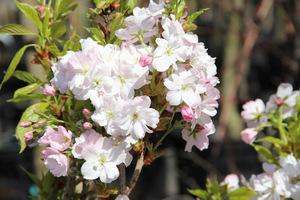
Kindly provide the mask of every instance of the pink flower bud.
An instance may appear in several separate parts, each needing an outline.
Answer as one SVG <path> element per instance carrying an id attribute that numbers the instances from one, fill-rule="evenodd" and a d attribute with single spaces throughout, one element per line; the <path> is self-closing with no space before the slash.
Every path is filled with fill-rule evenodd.
<path id="1" fill-rule="evenodd" d="M 92 128 L 92 124 L 88 122 L 85 122 L 83 125 L 84 128 L 89 130 L 90 129 Z"/>
<path id="2" fill-rule="evenodd" d="M 258 133 L 254 128 L 247 128 L 241 132 L 241 137 L 243 141 L 247 144 L 252 144 L 254 140 L 255 140 Z"/>
<path id="3" fill-rule="evenodd" d="M 44 126 L 47 122 L 48 120 L 45 118 L 41 119 L 41 120 L 37 122 L 37 124 L 39 127 Z"/>
<path id="4" fill-rule="evenodd" d="M 54 87 L 47 84 L 46 86 L 45 84 L 45 87 L 43 91 L 43 94 L 49 96 L 54 96 L 56 93 L 57 89 Z"/>
<path id="5" fill-rule="evenodd" d="M 25 127 L 23 128 L 30 127 L 33 123 L 30 121 L 24 121 L 25 122 L 22 122 L 18 125 L 21 127 Z"/>
<path id="6" fill-rule="evenodd" d="M 279 106 L 281 106 L 283 104 L 283 100 L 279 98 L 278 97 L 275 101 L 275 103 Z"/>
<path id="7" fill-rule="evenodd" d="M 82 111 L 84 115 L 87 119 L 91 119 L 91 117 L 93 113 L 94 112 L 92 112 L 89 110 L 85 108 L 85 109 L 82 110 Z"/>
<path id="8" fill-rule="evenodd" d="M 140 58 L 139 60 L 139 64 L 143 67 L 148 66 L 152 61 L 152 57 L 147 54 L 143 54 Z"/>
<path id="9" fill-rule="evenodd" d="M 183 106 L 183 109 L 182 107 L 181 113 L 183 117 L 186 121 L 191 122 L 194 116 L 194 114 L 192 108 L 188 106 Z"/>
<path id="10" fill-rule="evenodd" d="M 33 135 L 34 131 L 35 130 L 30 130 L 28 131 L 24 134 L 25 142 L 27 146 L 33 143 L 34 139 L 33 141 L 34 133 Z"/>
<path id="11" fill-rule="evenodd" d="M 43 112 L 41 110 L 37 109 L 33 109 L 33 112 L 37 114 L 42 114 Z"/>

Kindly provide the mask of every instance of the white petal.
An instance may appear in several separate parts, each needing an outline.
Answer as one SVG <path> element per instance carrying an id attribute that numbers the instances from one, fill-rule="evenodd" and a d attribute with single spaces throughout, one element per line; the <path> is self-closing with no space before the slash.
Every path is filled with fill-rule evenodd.
<path id="1" fill-rule="evenodd" d="M 100 175 L 100 171 L 102 169 L 100 169 L 101 167 L 99 162 L 97 161 L 87 161 L 82 165 L 81 170 L 81 172 L 83 176 L 83 178 L 87 179 L 88 180 L 93 180 L 97 179 Z"/>

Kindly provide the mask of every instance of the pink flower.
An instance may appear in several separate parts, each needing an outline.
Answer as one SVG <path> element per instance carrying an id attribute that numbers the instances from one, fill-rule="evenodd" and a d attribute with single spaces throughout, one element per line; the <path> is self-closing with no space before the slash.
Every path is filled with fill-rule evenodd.
<path id="1" fill-rule="evenodd" d="M 57 150 L 53 148 L 49 147 L 48 147 L 42 152 L 44 155 L 44 163 L 45 165 L 50 171 L 54 176 L 58 177 L 67 175 L 68 167 L 68 160 L 67 156 L 61 153 Z"/>
<path id="2" fill-rule="evenodd" d="M 72 153 L 75 158 L 83 159 L 82 158 L 82 150 L 90 146 L 91 146 L 95 145 L 96 141 L 103 136 L 101 135 L 94 130 L 92 129 L 81 134 L 80 137 L 75 138 L 75 143 L 72 148 Z"/>
<path id="3" fill-rule="evenodd" d="M 223 182 L 219 185 L 222 185 L 227 184 L 227 189 L 231 191 L 239 188 L 239 179 L 237 175 L 235 174 L 228 174 L 225 178 Z"/>
<path id="4" fill-rule="evenodd" d="M 143 67 L 145 67 L 149 65 L 150 65 L 150 64 L 152 61 L 152 57 L 147 54 L 143 54 L 140 58 L 139 60 L 139 64 Z"/>
<path id="5" fill-rule="evenodd" d="M 253 143 L 254 139 L 255 140 L 258 133 L 254 128 L 247 128 L 241 132 L 241 137 L 243 141 L 247 144 L 249 144 Z"/>
<path id="6" fill-rule="evenodd" d="M 209 142 L 209 140 L 207 136 L 215 132 L 215 128 L 212 122 L 207 124 L 206 125 L 201 127 L 199 132 L 196 133 L 194 132 L 191 133 L 189 130 L 185 129 L 182 131 L 182 135 L 183 139 L 187 142 L 185 147 L 185 151 L 191 152 L 193 146 L 195 145 L 199 150 L 203 150 L 208 148 Z"/>
<path id="7" fill-rule="evenodd" d="M 181 113 L 183 117 L 187 122 L 191 122 L 194 116 L 193 109 L 191 107 L 187 106 L 183 106 L 182 111 L 181 109 Z"/>
<path id="8" fill-rule="evenodd" d="M 60 151 L 66 150 L 70 145 L 72 137 L 72 133 L 71 131 L 67 131 L 63 126 L 59 126 L 58 129 L 58 131 L 56 131 L 49 126 L 47 126 L 46 129 L 44 136 L 41 137 L 38 141 L 39 144 L 43 146 L 50 145 L 51 147 Z"/>
<path id="9" fill-rule="evenodd" d="M 49 126 L 46 126 L 46 129 L 44 134 L 38 141 L 39 145 L 44 146 L 50 145 L 49 139 L 49 135 L 55 132 L 56 131 Z"/>
<path id="10" fill-rule="evenodd" d="M 33 135 L 34 131 L 35 130 L 30 130 L 28 131 L 24 134 L 25 142 L 27 146 L 33 143 L 34 133 Z"/>
<path id="11" fill-rule="evenodd" d="M 50 85 L 46 84 L 44 90 L 43 89 L 43 94 L 49 96 L 54 96 L 56 93 L 57 89 L 54 87 Z"/>

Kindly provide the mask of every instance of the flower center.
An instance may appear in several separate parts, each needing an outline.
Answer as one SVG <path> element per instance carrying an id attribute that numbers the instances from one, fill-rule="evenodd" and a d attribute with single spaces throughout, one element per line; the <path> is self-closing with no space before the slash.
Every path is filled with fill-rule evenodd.
<path id="1" fill-rule="evenodd" d="M 100 155 L 99 160 L 98 160 L 101 166 L 105 164 L 107 161 L 107 159 L 105 155 Z"/>

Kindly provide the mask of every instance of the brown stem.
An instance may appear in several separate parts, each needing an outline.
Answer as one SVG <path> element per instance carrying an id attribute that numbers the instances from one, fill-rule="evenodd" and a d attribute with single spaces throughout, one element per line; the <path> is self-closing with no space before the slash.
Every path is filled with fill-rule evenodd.
<path id="1" fill-rule="evenodd" d="M 144 156 L 145 152 L 144 151 L 144 146 L 143 149 L 141 152 L 141 153 L 138 158 L 134 172 L 132 176 L 129 184 L 127 188 L 126 187 L 125 195 L 129 196 L 129 195 L 132 191 L 136 184 L 142 169 L 144 165 Z"/>
<path id="2" fill-rule="evenodd" d="M 120 173 L 119 178 L 119 192 L 117 193 L 121 194 L 125 194 L 126 188 L 126 177 L 125 164 L 123 163 L 119 165 L 118 168 Z"/>
<path id="3" fill-rule="evenodd" d="M 71 174 L 69 174 L 67 178 L 66 188 L 63 199 L 66 200 L 71 200 L 73 197 L 73 195 L 75 187 L 75 180 L 76 176 Z M 76 162 L 72 159 L 71 161 L 70 168 L 74 167 L 76 166 Z"/>

